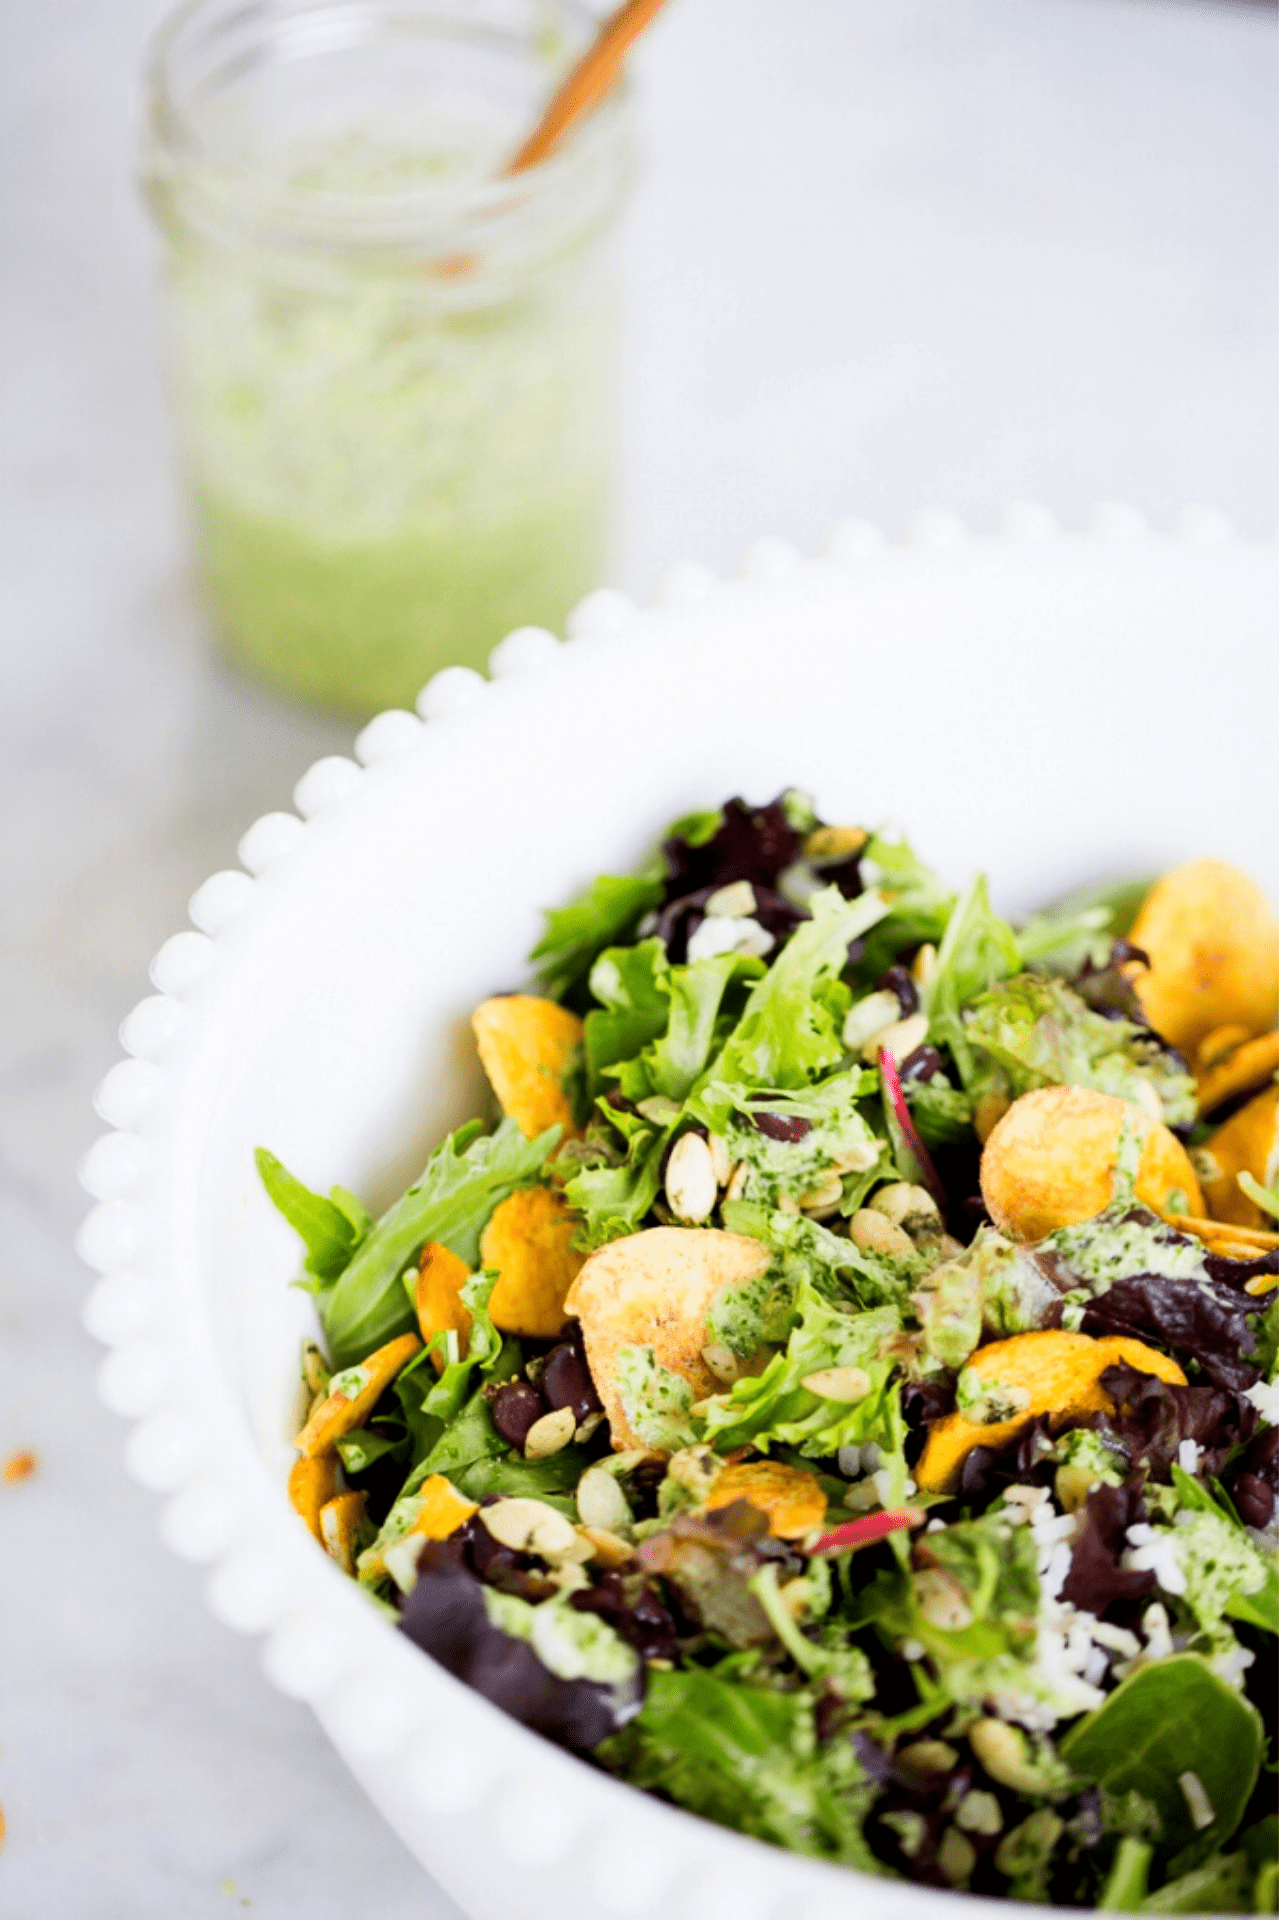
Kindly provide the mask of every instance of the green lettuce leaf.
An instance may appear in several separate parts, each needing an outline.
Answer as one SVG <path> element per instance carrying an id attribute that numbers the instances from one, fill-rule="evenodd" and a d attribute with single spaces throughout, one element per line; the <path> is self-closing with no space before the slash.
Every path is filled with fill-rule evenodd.
<path id="1" fill-rule="evenodd" d="M 909 1304 L 911 1287 L 921 1278 L 929 1265 L 923 1255 L 887 1256 L 860 1251 L 853 1242 L 805 1215 L 768 1208 L 749 1201 L 724 1202 L 721 1213 L 725 1228 L 760 1240 L 792 1263 L 798 1261 L 817 1291 L 834 1303 L 868 1309 L 889 1305 L 903 1312 Z"/>
<path id="2" fill-rule="evenodd" d="M 664 1034 L 645 1049 L 644 1063 L 651 1092 L 683 1103 L 704 1070 L 715 1043 L 727 1037 L 719 1030 L 725 1007 L 733 1001 L 733 988 L 759 980 L 766 972 L 763 961 L 729 952 L 671 970 L 670 1018 Z M 736 1011 L 741 1012 L 739 993 Z"/>
<path id="3" fill-rule="evenodd" d="M 647 1122 L 642 1115 L 613 1110 L 602 1102 L 583 1147 L 577 1150 L 595 1156 L 564 1186 L 566 1200 L 582 1218 L 574 1244 L 589 1251 L 638 1230 L 657 1196 L 661 1183 L 662 1159 L 672 1128 Z M 611 1145 L 613 1136 L 621 1136 L 620 1152 Z"/>
<path id="4" fill-rule="evenodd" d="M 939 876 L 919 859 L 908 841 L 875 835 L 869 841 L 861 859 L 861 871 L 866 884 L 879 892 L 888 904 L 887 915 L 866 935 L 865 950 L 856 972 L 864 983 L 875 984 L 901 951 L 927 943 L 936 945 L 942 940 L 955 897 Z"/>
<path id="5" fill-rule="evenodd" d="M 879 895 L 866 893 L 850 903 L 832 886 L 815 892 L 809 899 L 810 921 L 803 922 L 750 994 L 740 1020 L 707 1071 L 707 1081 L 755 1088 L 793 1089 L 802 1087 L 843 1059 L 841 1028 L 850 996 L 839 977 L 847 963 L 849 944 L 882 918 L 887 909 Z"/>
<path id="6" fill-rule="evenodd" d="M 1122 880 L 1075 891 L 1027 920 L 1016 934 L 1024 965 L 1066 975 L 1076 974 L 1089 960 L 1096 968 L 1106 965 L 1112 942 L 1127 935 L 1153 883 L 1152 877 Z"/>
<path id="7" fill-rule="evenodd" d="M 728 1827 L 798 1852 L 835 1860 L 880 1875 L 884 1871 L 862 1837 L 862 1822 L 876 1791 L 860 1772 L 850 1740 L 833 1740 L 822 1746 L 815 1738 L 812 1695 L 807 1692 L 785 1692 L 728 1679 L 701 1668 L 670 1672 L 649 1668 L 646 1702 L 636 1721 L 595 1750 L 597 1760 L 635 1785 L 656 1790 L 678 1805 Z"/>
<path id="8" fill-rule="evenodd" d="M 812 1087 L 794 1091 L 754 1088 L 707 1080 L 689 1100 L 687 1111 L 695 1119 L 701 1119 L 725 1140 L 731 1160 L 746 1167 L 742 1198 L 774 1208 L 783 1195 L 798 1197 L 819 1185 L 834 1165 L 847 1172 L 886 1172 L 887 1143 L 876 1136 L 861 1110 L 861 1103 L 876 1091 L 878 1080 L 873 1070 L 856 1068 L 829 1076 Z M 762 1106 L 784 1120 L 807 1120 L 810 1130 L 797 1140 L 778 1140 L 759 1130 L 752 1117 Z"/>
<path id="9" fill-rule="evenodd" d="M 892 1305 L 861 1312 L 842 1308 L 822 1296 L 805 1275 L 798 1282 L 794 1304 L 797 1321 L 784 1351 L 776 1354 L 760 1375 L 737 1379 L 730 1393 L 711 1400 L 706 1412 L 705 1437 L 721 1453 L 749 1443 L 766 1452 L 773 1443 L 794 1447 L 807 1458 L 833 1457 L 844 1444 L 877 1443 L 885 1455 L 899 1452 L 905 1438 L 897 1391 L 891 1383 L 897 1363 L 880 1352 L 900 1329 L 900 1316 Z M 866 1373 L 869 1387 L 864 1398 L 852 1405 L 823 1398 L 802 1384 L 807 1376 L 826 1369 L 856 1366 Z"/>
<path id="10" fill-rule="evenodd" d="M 320 1284 L 331 1283 L 343 1272 L 372 1225 L 371 1217 L 356 1196 L 336 1185 L 326 1200 L 303 1185 L 276 1156 L 260 1146 L 255 1153 L 256 1167 L 269 1198 L 302 1239 L 307 1250 L 304 1268 Z"/>
<path id="11" fill-rule="evenodd" d="M 970 1091 L 974 1073 L 974 1063 L 961 1018 L 961 1010 L 980 993 L 1022 969 L 1022 958 L 1013 929 L 991 909 L 985 876 L 978 873 L 969 884 L 952 910 L 938 954 L 937 968 L 924 999 L 932 1041 L 949 1046 L 964 1087 Z"/>
<path id="12" fill-rule="evenodd" d="M 1193 1124 L 1197 1110 L 1195 1084 L 1191 1075 L 1143 1028 L 1124 1018 L 1109 1018 L 1093 1010 L 1061 979 L 1022 972 L 981 994 L 967 1005 L 963 1015 L 963 1034 L 971 1056 L 970 1091 L 1002 1093 L 1013 1099 L 1030 1090 L 1056 1084 L 1078 1085 L 1139 1102 L 1146 1086 L 1157 1095 L 1167 1125 Z"/>
<path id="13" fill-rule="evenodd" d="M 650 874 L 627 877 L 600 875 L 571 906 L 547 912 L 547 931 L 531 953 L 543 992 L 553 998 L 563 1000 L 579 982 L 585 981 L 598 954 L 628 933 L 644 913 L 660 905 L 663 893 L 663 880 Z"/>
<path id="14" fill-rule="evenodd" d="M 916 1641 L 928 1659 L 914 1677 L 923 1697 L 938 1683 L 953 1702 L 975 1704 L 1004 1689 L 1052 1700 L 1052 1679 L 1039 1680 L 1034 1666 L 1039 1588 L 1034 1544 L 1027 1528 L 1014 1528 L 998 1509 L 923 1536 L 914 1557 L 917 1564 L 880 1573 L 856 1599 L 860 1623 L 874 1626 L 887 1647 L 899 1648 L 903 1642 Z M 1046 1797 L 1068 1789 L 1069 1775 L 1046 1745 L 1038 1755 Z M 936 1624 L 953 1613 L 955 1626 Z"/>
<path id="15" fill-rule="evenodd" d="M 432 1155 L 417 1183 L 378 1220 L 336 1282 L 318 1297 L 319 1312 L 335 1367 L 354 1365 L 391 1338 L 412 1329 L 416 1320 L 400 1277 L 428 1239 L 445 1244 L 471 1268 L 478 1262 L 480 1235 L 495 1207 L 515 1190 L 536 1180 L 561 1131 L 557 1126 L 530 1141 L 509 1118 L 490 1136 L 479 1135 L 477 1122 L 447 1137 Z"/>
<path id="16" fill-rule="evenodd" d="M 666 1029 L 670 1015 L 671 986 L 664 942 L 651 938 L 629 948 L 608 948 L 596 959 L 590 973 L 590 991 L 598 1006 L 584 1017 L 584 1042 L 592 1092 L 596 1091 L 602 1074 L 619 1062 L 631 1060 Z"/>
<path id="17" fill-rule="evenodd" d="M 1246 1622 L 1272 1634 L 1279 1634 L 1279 1570 L 1273 1554 L 1262 1554 L 1234 1512 L 1214 1499 L 1209 1489 L 1174 1463 L 1170 1475 L 1182 1509 L 1204 1518 L 1172 1530 L 1187 1583 L 1184 1602 L 1206 1634 L 1212 1635 L 1224 1616 Z"/>
<path id="18" fill-rule="evenodd" d="M 1245 1170 L 1237 1176 L 1239 1187 L 1257 1205 L 1279 1221 L 1279 1178 L 1269 1187 L 1263 1186 L 1250 1171 Z"/>
<path id="19" fill-rule="evenodd" d="M 968 1092 L 950 1085 L 945 1075 L 940 1072 L 928 1080 L 910 1080 L 903 1083 L 903 1090 L 912 1120 L 923 1144 L 930 1148 L 955 1144 L 970 1137 L 972 1127 L 972 1103 Z"/>

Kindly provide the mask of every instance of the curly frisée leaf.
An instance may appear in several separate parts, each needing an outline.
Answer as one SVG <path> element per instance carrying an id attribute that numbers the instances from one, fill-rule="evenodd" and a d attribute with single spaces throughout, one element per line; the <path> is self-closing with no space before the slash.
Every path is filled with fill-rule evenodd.
<path id="1" fill-rule="evenodd" d="M 884 1872 L 862 1837 L 862 1821 L 876 1790 L 858 1764 L 851 1741 L 832 1741 L 820 1747 L 815 1737 L 812 1695 L 806 1693 L 782 1693 L 696 1668 L 680 1672 L 650 1671 L 648 1696 L 639 1717 L 623 1732 L 596 1750 L 597 1760 L 637 1785 L 655 1789 L 686 1809 L 760 1839 L 876 1873 Z"/>
<path id="2" fill-rule="evenodd" d="M 639 1055 L 647 1044 L 666 1030 L 670 1011 L 670 971 L 662 941 L 651 938 L 629 948 L 608 948 L 596 959 L 590 973 L 590 991 L 598 1005 L 584 1017 L 584 1042 L 592 1090 L 609 1067 Z"/>
<path id="3" fill-rule="evenodd" d="M 496 1206 L 519 1187 L 536 1179 L 561 1133 L 557 1126 L 528 1141 L 515 1121 L 507 1119 L 491 1135 L 483 1136 L 476 1122 L 447 1137 L 433 1153 L 417 1183 L 378 1220 L 332 1288 L 319 1297 L 319 1311 L 335 1366 L 342 1367 L 358 1362 L 370 1351 L 415 1325 L 415 1316 L 400 1276 L 428 1239 L 442 1243 L 473 1268 L 479 1257 L 479 1236 Z"/>
<path id="4" fill-rule="evenodd" d="M 776 1354 L 759 1376 L 739 1378 L 728 1395 L 713 1399 L 706 1411 L 706 1437 L 720 1453 L 748 1443 L 766 1451 L 772 1442 L 795 1447 L 807 1458 L 833 1457 L 843 1445 L 875 1442 L 885 1455 L 898 1453 L 906 1435 L 896 1392 L 890 1383 L 896 1364 L 881 1353 L 900 1328 L 900 1314 L 890 1305 L 863 1312 L 842 1311 L 823 1297 L 806 1277 L 796 1291 L 795 1308 L 799 1317 L 784 1352 Z M 825 1397 L 804 1384 L 808 1378 L 857 1366 L 867 1377 L 867 1392 L 855 1405 Z"/>
<path id="5" fill-rule="evenodd" d="M 820 997 L 823 984 L 834 984 L 847 963 L 849 945 L 885 916 L 887 903 L 871 892 L 849 902 L 834 888 L 822 888 L 809 898 L 810 920 L 801 925 L 751 993 L 740 1020 L 707 1072 L 709 1081 L 779 1089 L 801 1087 L 843 1058 L 841 1027 L 848 1000 L 847 989 L 839 1006 Z"/>
<path id="6" fill-rule="evenodd" d="M 948 1045 L 966 1091 L 971 1090 L 976 1074 L 976 1063 L 966 1035 L 960 1012 L 975 996 L 1022 969 L 1022 955 L 1012 928 L 991 908 L 985 875 L 976 875 L 953 907 L 938 954 L 936 970 L 924 1000 L 933 1042 Z"/>
<path id="7" fill-rule="evenodd" d="M 663 881 L 649 876 L 622 877 L 605 875 L 595 879 L 587 890 L 569 907 L 547 912 L 547 930 L 529 957 L 540 964 L 537 970 L 539 982 L 547 996 L 561 1000 L 589 974 L 597 955 L 631 929 L 644 913 L 660 904 L 663 894 Z"/>

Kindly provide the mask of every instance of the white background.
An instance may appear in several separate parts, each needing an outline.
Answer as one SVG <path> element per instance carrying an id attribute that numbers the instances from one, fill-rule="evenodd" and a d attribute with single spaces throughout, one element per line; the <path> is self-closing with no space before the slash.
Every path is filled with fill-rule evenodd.
<path id="1" fill-rule="evenodd" d="M 253 1651 L 202 1613 L 199 1577 L 159 1547 L 153 1502 L 123 1478 L 119 1429 L 91 1397 L 97 1353 L 77 1322 L 87 1280 L 68 1248 L 84 1203 L 73 1170 L 96 1131 L 88 1092 L 116 1055 L 115 1025 L 146 988 L 145 962 L 255 814 L 280 804 L 313 757 L 348 747 L 351 728 L 262 696 L 212 662 L 188 588 L 154 352 L 152 247 L 131 181 L 137 69 L 160 8 L 151 0 L 12 0 L 0 9 L 0 918 L 0 1452 L 34 1446 L 41 1470 L 21 1487 L 0 1486 L 0 1794 L 9 1834 L 0 1862 L 0 1915 L 17 1920 L 201 1920 L 233 1914 L 408 1920 L 447 1906 L 348 1782 L 306 1713 L 269 1691 Z M 1279 168 L 1275 14 L 1269 7 L 1127 0 L 674 0 L 637 61 L 648 168 L 625 231 L 627 476 L 615 582 L 644 597 L 684 557 L 730 569 L 764 532 L 813 548 L 849 512 L 899 531 L 919 507 L 940 503 L 988 530 L 1011 499 L 1036 498 L 1076 525 L 1100 499 L 1125 498 L 1163 524 L 1187 501 L 1219 505 L 1245 534 L 1269 535 L 1279 506 L 1275 282 Z M 1252 716 L 1239 688 L 1240 737 L 1265 751 L 1273 716 Z M 1118 662 L 1112 698 L 1160 669 L 1155 657 Z M 902 725 L 928 688 L 903 686 Z M 1193 760 L 1194 688 L 1189 689 L 1186 750 Z"/>

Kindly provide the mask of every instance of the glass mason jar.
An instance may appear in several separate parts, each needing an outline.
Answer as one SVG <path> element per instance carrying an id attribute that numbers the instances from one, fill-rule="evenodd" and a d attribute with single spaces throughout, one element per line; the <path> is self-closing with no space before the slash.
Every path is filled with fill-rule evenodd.
<path id="1" fill-rule="evenodd" d="M 151 71 L 144 183 L 166 239 L 170 360 L 194 507 L 200 567 L 216 627 L 230 656 L 263 679 L 317 702 L 362 713 L 408 702 L 438 667 L 483 664 L 490 648 L 515 625 L 557 626 L 604 572 L 615 448 L 616 324 L 607 246 L 632 174 L 631 114 L 617 89 L 550 160 L 510 178 L 501 173 L 565 68 L 594 34 L 595 18 L 578 0 L 195 0 L 161 32 Z"/>

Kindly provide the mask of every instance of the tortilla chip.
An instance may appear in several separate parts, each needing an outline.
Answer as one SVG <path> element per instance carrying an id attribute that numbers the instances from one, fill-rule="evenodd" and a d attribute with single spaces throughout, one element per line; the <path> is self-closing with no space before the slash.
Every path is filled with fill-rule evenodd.
<path id="1" fill-rule="evenodd" d="M 1228 1101 L 1259 1087 L 1279 1073 L 1279 1030 L 1243 1042 L 1200 1072 L 1197 1085 L 1199 1111 L 1202 1116 L 1210 1115 Z"/>
<path id="2" fill-rule="evenodd" d="M 481 1060 L 504 1113 L 515 1120 L 528 1139 L 555 1125 L 563 1126 L 565 1138 L 581 1136 L 561 1081 L 584 1030 L 580 1018 L 551 1000 L 525 995 L 506 995 L 487 1000 L 476 1008 L 471 1020 Z"/>
<path id="3" fill-rule="evenodd" d="M 964 1460 L 975 1445 L 997 1449 L 1014 1439 L 1034 1418 L 1047 1413 L 1054 1429 L 1089 1412 L 1113 1412 L 1113 1403 L 1099 1382 L 1106 1368 L 1121 1363 L 1179 1386 L 1187 1383 L 1177 1362 L 1134 1339 L 1118 1335 L 1095 1339 L 1081 1333 L 1048 1330 L 1023 1334 L 985 1346 L 972 1355 L 965 1370 L 1020 1404 L 1015 1416 L 979 1425 L 956 1411 L 933 1424 L 914 1476 L 921 1491 L 949 1492 L 957 1485 Z"/>
<path id="4" fill-rule="evenodd" d="M 772 1260 L 769 1248 L 749 1237 L 711 1229 L 656 1227 L 612 1242 L 589 1255 L 563 1303 L 567 1312 L 581 1320 L 591 1374 L 610 1423 L 613 1449 L 622 1450 L 646 1444 L 629 1425 L 616 1377 L 619 1354 L 626 1347 L 652 1347 L 657 1363 L 689 1383 L 694 1402 L 722 1391 L 722 1384 L 708 1369 L 701 1354 L 708 1341 L 706 1315 L 714 1299 L 725 1287 L 743 1285 L 763 1275 Z"/>
<path id="5" fill-rule="evenodd" d="M 438 1242 L 428 1242 L 422 1250 L 415 1290 L 415 1309 L 423 1342 L 428 1343 L 439 1332 L 453 1330 L 459 1334 L 459 1358 L 465 1358 L 473 1316 L 459 1298 L 461 1289 L 471 1277 L 465 1262 L 447 1247 Z M 446 1355 L 438 1349 L 430 1357 L 436 1371 L 442 1373 L 446 1364 Z"/>
<path id="6" fill-rule="evenodd" d="M 1204 1211 L 1198 1180 L 1186 1151 L 1170 1130 L 1121 1098 L 1076 1086 L 1051 1086 L 1022 1095 L 992 1130 L 983 1150 L 980 1175 L 983 1198 L 996 1226 L 1015 1241 L 1035 1241 L 1063 1226 L 1094 1217 L 1110 1203 L 1121 1134 L 1125 1124 L 1138 1131 L 1144 1143 L 1136 1181 L 1136 1196 L 1160 1214 Z"/>
<path id="7" fill-rule="evenodd" d="M 1217 1176 L 1204 1179 L 1204 1196 L 1208 1212 L 1215 1220 L 1246 1228 L 1267 1229 L 1273 1224 L 1270 1218 L 1238 1185 L 1238 1174 L 1247 1170 L 1261 1184 L 1266 1186 L 1269 1168 L 1276 1149 L 1276 1133 L 1279 1122 L 1279 1087 L 1270 1085 L 1224 1123 L 1205 1143 L 1204 1153 L 1219 1170 Z"/>
<path id="8" fill-rule="evenodd" d="M 461 1527 L 477 1509 L 477 1504 L 458 1492 L 444 1475 L 435 1474 L 428 1477 L 422 1487 L 423 1504 L 410 1531 L 431 1540 L 446 1540 Z"/>
<path id="9" fill-rule="evenodd" d="M 536 1186 L 513 1193 L 496 1208 L 481 1237 L 481 1261 L 487 1271 L 497 1270 L 500 1276 L 490 1297 L 489 1310 L 495 1326 L 502 1331 L 532 1338 L 555 1338 L 566 1321 L 565 1297 L 586 1258 L 571 1246 L 576 1224 L 564 1198 L 548 1187 Z"/>
<path id="10" fill-rule="evenodd" d="M 1168 1043 L 1193 1058 L 1200 1042 L 1217 1027 L 1238 1023 L 1255 1035 L 1274 1027 L 1279 1016 L 1279 924 L 1265 895 L 1248 877 L 1224 862 L 1203 859 L 1178 867 L 1161 878 L 1148 895 L 1127 937 L 1150 958 L 1150 969 L 1134 968 L 1133 983 L 1148 1021 Z"/>
<path id="11" fill-rule="evenodd" d="M 303 1519 L 317 1541 L 323 1544 L 320 1523 L 320 1511 L 336 1494 L 339 1462 L 334 1452 L 300 1457 L 291 1470 L 288 1483 L 289 1498 L 295 1510 Z"/>
<path id="12" fill-rule="evenodd" d="M 366 1501 L 365 1492 L 348 1491 L 335 1497 L 324 1505 L 319 1516 L 321 1541 L 329 1555 L 347 1575 L 354 1575 L 358 1540 Z"/>
<path id="13" fill-rule="evenodd" d="M 310 1456 L 332 1451 L 337 1440 L 365 1422 L 381 1395 L 406 1363 L 420 1350 L 421 1342 L 416 1334 L 406 1334 L 386 1343 L 357 1366 L 334 1374 L 330 1392 L 312 1411 L 296 1442 L 299 1453 Z"/>
<path id="14" fill-rule="evenodd" d="M 727 1467 L 717 1477 L 707 1501 L 708 1510 L 722 1509 L 743 1498 L 768 1516 L 772 1535 L 785 1539 L 799 1539 L 823 1522 L 828 1498 L 813 1474 L 769 1459 Z"/>

